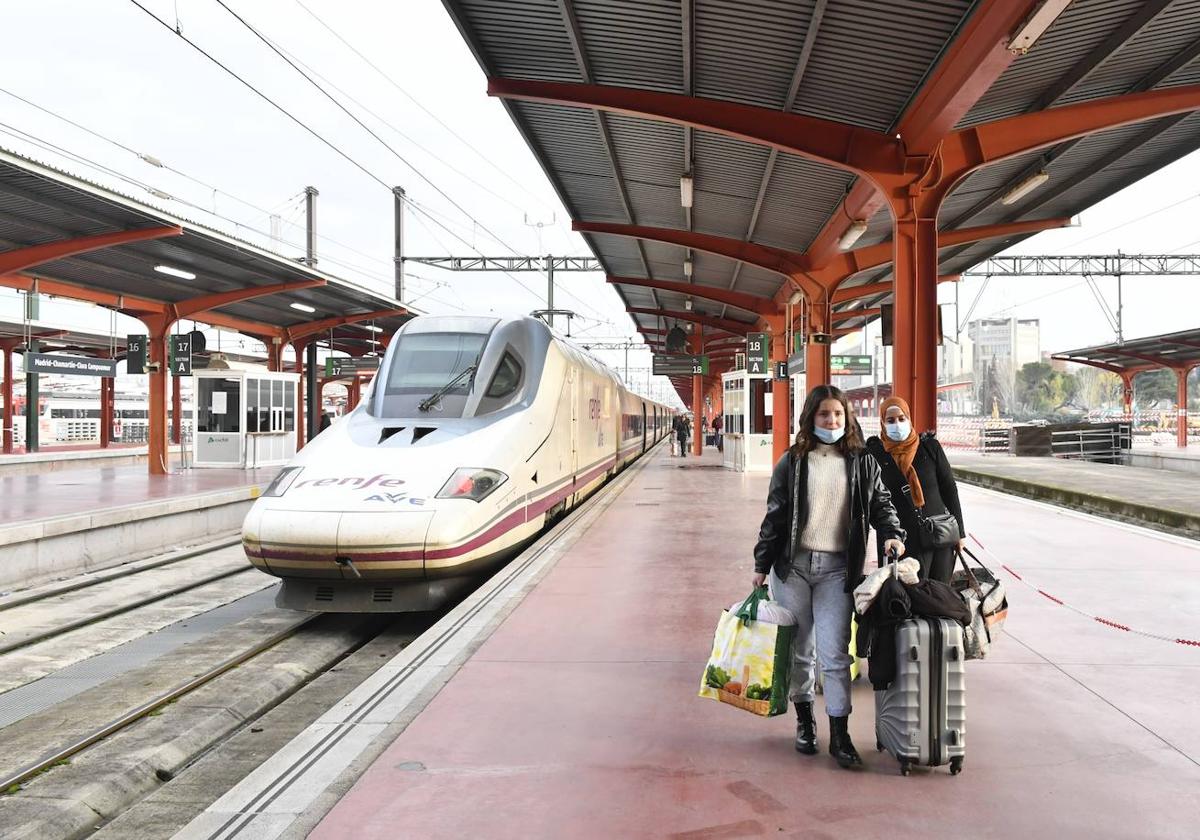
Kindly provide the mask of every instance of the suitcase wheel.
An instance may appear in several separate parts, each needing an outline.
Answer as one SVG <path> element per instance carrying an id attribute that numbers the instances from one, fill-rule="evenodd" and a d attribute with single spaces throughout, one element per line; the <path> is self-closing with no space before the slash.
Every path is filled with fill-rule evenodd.
<path id="1" fill-rule="evenodd" d="M 951 759 L 949 767 L 951 775 L 957 775 L 962 771 L 963 757 L 956 757 Z"/>
<path id="2" fill-rule="evenodd" d="M 885 748 L 883 744 L 878 740 L 877 739 L 876 746 L 877 751 L 882 752 Z"/>
<path id="3" fill-rule="evenodd" d="M 911 771 L 911 761 L 907 759 L 900 759 L 900 774 L 906 777 L 910 775 Z"/>

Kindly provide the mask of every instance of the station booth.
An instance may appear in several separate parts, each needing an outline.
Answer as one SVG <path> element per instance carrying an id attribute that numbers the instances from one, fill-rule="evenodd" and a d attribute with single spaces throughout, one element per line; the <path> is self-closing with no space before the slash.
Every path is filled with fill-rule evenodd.
<path id="1" fill-rule="evenodd" d="M 296 422 L 299 415 L 299 374 L 292 372 L 272 372 L 257 370 L 197 370 L 193 376 L 193 429 L 192 467 L 249 468 L 283 465 L 295 455 L 297 450 Z"/>

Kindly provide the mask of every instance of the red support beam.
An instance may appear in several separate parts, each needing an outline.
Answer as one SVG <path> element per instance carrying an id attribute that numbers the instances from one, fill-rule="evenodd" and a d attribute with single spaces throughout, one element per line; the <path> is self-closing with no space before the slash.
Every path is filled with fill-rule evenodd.
<path id="1" fill-rule="evenodd" d="M 696 284 L 609 275 L 606 279 L 609 284 L 620 284 L 668 291 L 725 304 L 760 315 L 771 315 L 778 314 L 778 307 L 772 298 L 758 296 L 726 289 Z"/>
<path id="2" fill-rule="evenodd" d="M 671 318 L 715 328 L 737 335 L 744 335 L 755 328 L 753 324 L 707 316 L 689 311 L 680 311 L 634 307 L 626 309 L 630 313 L 652 315 Z"/>
<path id="3" fill-rule="evenodd" d="M 1187 433 L 1188 429 L 1188 394 L 1187 383 L 1190 367 L 1185 366 L 1174 368 L 1177 381 L 1176 405 L 1177 409 L 1177 444 L 1179 448 L 1186 449 L 1188 445 Z"/>
<path id="4" fill-rule="evenodd" d="M 370 320 L 409 314 L 409 309 L 399 307 L 343 316 L 338 316 L 300 324 L 285 328 L 286 340 L 294 345 L 298 340 L 324 332 L 336 327 L 348 324 L 359 323 Z"/>
<path id="5" fill-rule="evenodd" d="M 869 177 L 881 172 L 902 173 L 904 162 L 903 146 L 894 136 L 834 121 L 727 101 L 623 87 L 496 78 L 489 78 L 487 94 L 509 100 L 538 102 L 586 108 L 658 120 L 705 130 L 768 146 Z"/>
<path id="6" fill-rule="evenodd" d="M 892 280 L 878 283 L 866 284 L 860 286 L 839 288 L 831 297 L 831 301 L 835 305 L 863 298 L 892 293 L 893 287 Z M 961 275 L 957 274 L 938 276 L 938 283 L 957 282 L 961 279 Z"/>
<path id="7" fill-rule="evenodd" d="M 327 281 L 323 279 L 308 279 L 304 280 L 249 287 L 201 296 L 169 305 L 176 320 L 187 318 L 234 303 L 265 296 L 316 287 L 325 286 Z"/>
<path id="8" fill-rule="evenodd" d="M 603 234 L 650 240 L 700 251 L 744 262 L 791 278 L 808 267 L 800 253 L 744 241 L 733 238 L 696 233 L 691 231 L 629 224 L 573 221 L 571 230 L 582 233 Z"/>
<path id="9" fill-rule="evenodd" d="M 879 308 L 863 308 L 833 313 L 831 320 L 834 322 L 850 320 L 855 318 L 877 316 L 882 312 Z"/>
<path id="10" fill-rule="evenodd" d="M 898 121 L 896 130 L 909 154 L 930 154 L 938 141 L 951 130 L 993 84 L 1016 57 L 1007 48 L 1008 37 L 1037 4 L 1037 0 L 981 0 Z M 887 205 L 887 198 L 867 179 L 859 179 L 809 246 L 807 255 L 814 266 L 823 266 L 838 253 L 838 241 L 853 220 L 868 220 Z"/>
<path id="11" fill-rule="evenodd" d="M 0 274 L 20 271 L 67 257 L 130 243 L 180 235 L 184 232 L 179 226 L 163 226 L 72 238 L 0 252 Z"/>

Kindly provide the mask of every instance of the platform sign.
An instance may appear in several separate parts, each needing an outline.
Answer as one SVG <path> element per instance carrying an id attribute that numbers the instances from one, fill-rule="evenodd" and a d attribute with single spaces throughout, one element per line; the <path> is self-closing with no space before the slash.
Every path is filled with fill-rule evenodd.
<path id="1" fill-rule="evenodd" d="M 709 370 L 709 360 L 707 355 L 655 355 L 652 360 L 652 371 L 653 375 L 678 376 L 707 375 Z"/>
<path id="2" fill-rule="evenodd" d="M 376 356 L 366 356 L 364 357 L 328 357 L 325 361 L 325 377 L 336 377 L 353 375 L 362 372 L 369 372 L 378 371 L 381 359 Z"/>
<path id="3" fill-rule="evenodd" d="M 754 332 L 747 334 L 746 343 L 746 369 L 749 376 L 770 376 L 769 353 L 769 338 L 768 333 Z"/>
<path id="4" fill-rule="evenodd" d="M 25 353 L 24 360 L 25 371 L 29 373 L 98 376 L 103 377 L 116 377 L 116 360 L 55 354 Z"/>
<path id="5" fill-rule="evenodd" d="M 128 374 L 142 374 L 146 373 L 147 353 L 147 336 L 143 334 L 129 334 L 126 343 L 127 354 L 126 359 Z"/>
<path id="6" fill-rule="evenodd" d="M 789 364 L 785 361 L 778 361 L 775 366 L 775 373 L 774 378 L 777 380 L 787 380 L 789 376 Z"/>
<path id="7" fill-rule="evenodd" d="M 188 376 L 192 374 L 192 346 L 190 334 L 171 335 L 170 351 L 170 363 L 171 373 L 176 376 Z"/>
<path id="8" fill-rule="evenodd" d="M 830 376 L 857 376 L 870 375 L 872 371 L 872 358 L 868 355 L 830 355 Z"/>

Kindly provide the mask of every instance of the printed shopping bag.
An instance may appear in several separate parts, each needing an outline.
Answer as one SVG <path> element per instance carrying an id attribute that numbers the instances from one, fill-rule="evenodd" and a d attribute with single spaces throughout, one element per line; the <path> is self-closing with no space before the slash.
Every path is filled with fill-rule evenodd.
<path id="1" fill-rule="evenodd" d="M 699 695 L 763 716 L 780 715 L 788 710 L 788 678 L 792 643 L 795 633 L 795 619 L 783 608 L 770 600 L 766 586 L 757 588 L 740 606 L 723 612 L 715 634 L 712 652 L 702 676 Z"/>

